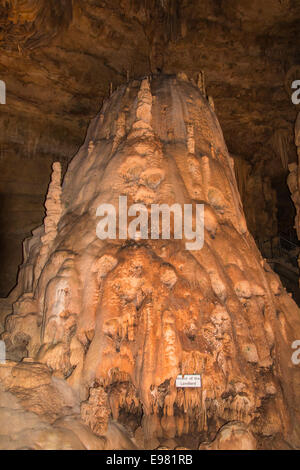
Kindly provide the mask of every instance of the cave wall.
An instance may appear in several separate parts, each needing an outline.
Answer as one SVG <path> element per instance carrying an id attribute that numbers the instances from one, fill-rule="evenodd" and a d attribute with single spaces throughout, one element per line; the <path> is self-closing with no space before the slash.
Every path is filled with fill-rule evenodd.
<path id="1" fill-rule="evenodd" d="M 0 79 L 5 81 L 7 93 L 6 105 L 0 105 L 0 170 L 1 266 L 0 293 L 5 296 L 16 282 L 17 267 L 23 261 L 19 242 L 41 223 L 44 213 L 44 195 L 50 180 L 50 166 L 53 161 L 61 161 L 64 173 L 67 163 L 77 151 L 84 139 L 89 120 L 97 113 L 104 98 L 119 85 L 131 78 L 159 72 L 176 73 L 182 70 L 196 81 L 199 73 L 203 72 L 207 95 L 212 96 L 229 151 L 251 165 L 251 179 L 255 191 L 264 188 L 260 203 L 263 208 L 261 214 L 254 217 L 251 193 L 243 200 L 250 228 L 255 236 L 258 231 L 274 232 L 276 223 L 273 213 L 275 208 L 271 187 L 276 188 L 279 211 L 277 226 L 292 226 L 293 214 L 286 216 L 286 180 L 288 163 L 297 162 L 292 136 L 297 107 L 291 104 L 290 82 L 298 76 L 297 59 L 299 36 L 299 6 L 297 1 L 285 1 L 269 0 L 263 3 L 244 0 L 190 2 L 183 0 L 173 2 L 120 0 L 98 3 L 93 0 L 72 2 L 67 0 L 58 5 L 55 1 L 25 1 L 21 3 L 12 0 L 0 2 Z"/>
<path id="2" fill-rule="evenodd" d="M 241 157 L 234 156 L 234 165 L 237 182 L 247 220 L 247 225 L 249 230 L 260 246 L 265 241 L 274 238 L 278 233 L 277 204 L 277 199 L 276 192 L 272 187 L 271 180 L 264 168 L 265 161 L 254 162 L 251 164 Z"/>
<path id="3" fill-rule="evenodd" d="M 298 158 L 298 163 L 293 163 L 288 166 L 290 171 L 287 182 L 291 193 L 291 197 L 294 203 L 296 209 L 295 222 L 294 226 L 299 240 L 300 240 L 300 113 L 298 113 L 297 119 L 295 125 L 295 144 L 297 148 Z M 300 261 L 298 257 L 298 263 Z"/>

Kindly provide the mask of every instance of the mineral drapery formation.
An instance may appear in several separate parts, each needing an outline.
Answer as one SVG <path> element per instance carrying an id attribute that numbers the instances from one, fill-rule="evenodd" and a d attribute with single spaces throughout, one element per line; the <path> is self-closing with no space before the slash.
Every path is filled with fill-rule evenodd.
<path id="1" fill-rule="evenodd" d="M 300 446 L 300 371 L 292 360 L 292 343 L 300 337 L 300 311 L 280 283 L 279 278 L 262 258 L 247 228 L 234 174 L 233 160 L 228 153 L 216 115 L 196 84 L 181 73 L 178 77 L 161 75 L 129 82 L 116 90 L 90 125 L 85 142 L 70 164 L 60 190 L 60 168 L 55 166 L 46 204 L 47 212 L 44 225 L 33 232 L 33 237 L 24 241 L 24 262 L 20 269 L 17 286 L 11 295 L 12 311 L 6 318 L 2 339 L 6 342 L 8 362 L 0 367 L 5 392 L 17 395 L 26 413 L 36 413 L 46 422 L 43 434 L 45 444 L 23 444 L 32 448 L 49 446 L 46 435 L 69 432 L 61 441 L 72 448 L 176 447 L 201 448 L 284 448 Z M 204 204 L 205 230 L 204 245 L 201 250 L 187 251 L 184 239 L 137 239 L 126 234 L 123 238 L 100 240 L 95 231 L 100 218 L 95 214 L 100 204 L 110 203 L 118 210 L 120 196 L 127 196 L 128 205 L 142 203 L 148 208 L 153 204 Z M 201 374 L 202 388 L 176 388 L 175 381 L 178 374 Z M 44 390 L 42 412 L 32 396 L 39 385 Z"/>

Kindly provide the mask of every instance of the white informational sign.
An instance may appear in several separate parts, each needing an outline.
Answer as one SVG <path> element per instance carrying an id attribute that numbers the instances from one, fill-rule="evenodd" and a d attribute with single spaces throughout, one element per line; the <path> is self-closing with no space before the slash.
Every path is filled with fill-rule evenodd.
<path id="1" fill-rule="evenodd" d="M 6 349 L 5 342 L 1 340 L 0 341 L 0 364 L 5 364 L 6 358 Z"/>
<path id="2" fill-rule="evenodd" d="M 198 375 L 187 375 L 181 376 L 183 375 L 178 375 L 176 379 L 176 387 L 201 387 L 201 376 L 200 374 Z"/>
<path id="3" fill-rule="evenodd" d="M 6 104 L 6 86 L 4 81 L 0 80 L 0 104 Z"/>

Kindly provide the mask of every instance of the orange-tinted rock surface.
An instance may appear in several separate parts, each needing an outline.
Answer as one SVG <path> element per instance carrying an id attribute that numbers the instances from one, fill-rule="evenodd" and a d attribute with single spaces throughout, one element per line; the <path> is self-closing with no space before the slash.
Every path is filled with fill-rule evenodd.
<path id="1" fill-rule="evenodd" d="M 278 277 L 262 258 L 247 228 L 234 173 L 233 161 L 228 153 L 216 115 L 196 84 L 180 73 L 177 77 L 160 75 L 130 82 L 116 90 L 90 125 L 85 142 L 70 164 L 61 187 L 59 164 L 55 164 L 47 198 L 44 225 L 34 231 L 32 238 L 24 241 L 24 262 L 20 270 L 17 286 L 11 295 L 12 313 L 6 317 L 3 339 L 6 343 L 8 360 L 17 361 L 30 357 L 35 363 L 26 362 L 28 395 L 33 393 L 30 381 L 30 368 L 42 367 L 48 384 L 54 380 L 59 381 L 75 396 L 71 415 L 75 418 L 68 421 L 61 400 L 54 407 L 55 420 L 43 416 L 51 427 L 61 423 L 73 434 L 64 435 L 66 446 L 79 449 L 78 438 L 84 448 L 155 448 L 169 441 L 170 446 L 217 448 L 274 448 L 300 446 L 300 384 L 299 367 L 292 363 L 292 343 L 300 337 L 300 310 L 282 286 Z M 119 196 L 127 196 L 128 204 L 204 204 L 205 233 L 203 249 L 187 251 L 184 239 L 137 239 L 130 237 L 102 240 L 97 237 L 96 229 L 99 219 L 95 213 L 100 204 L 111 203 L 118 209 Z M 175 388 L 177 374 L 201 374 L 202 388 Z M 15 393 L 15 386 L 4 380 L 5 393 Z M 78 436 L 78 426 L 85 430 L 85 443 Z M 26 411 L 41 414 L 27 404 Z M 53 400 L 46 390 L 44 401 Z M 52 448 L 60 448 L 56 440 Z"/>

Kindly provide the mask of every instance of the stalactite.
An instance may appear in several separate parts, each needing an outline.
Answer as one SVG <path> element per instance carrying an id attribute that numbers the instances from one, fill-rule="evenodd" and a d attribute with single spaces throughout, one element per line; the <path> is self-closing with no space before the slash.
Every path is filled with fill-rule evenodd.
<path id="1" fill-rule="evenodd" d="M 245 199 L 247 183 L 251 168 L 250 164 L 244 159 L 239 157 L 234 157 L 234 168 L 237 181 L 238 187 L 242 200 L 244 200 Z"/>
<path id="2" fill-rule="evenodd" d="M 163 23 L 165 31 L 167 35 L 167 40 L 176 41 L 181 33 L 181 27 L 180 14 L 181 0 L 131 0 L 131 9 L 136 12 L 137 12 L 143 9 L 148 20 L 153 19 L 157 22 L 158 17 Z"/>
<path id="3" fill-rule="evenodd" d="M 284 170 L 288 170 L 288 164 L 289 158 L 290 148 L 292 144 L 292 135 L 289 129 L 282 128 L 276 130 L 273 135 L 271 141 L 272 147 L 275 153 L 275 154 L 279 156 Z"/>

